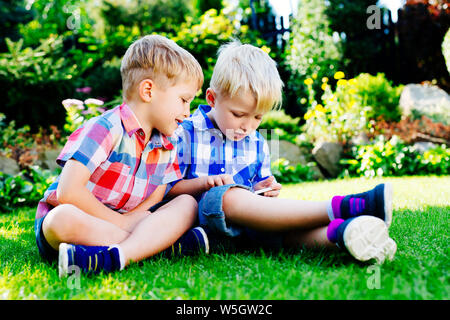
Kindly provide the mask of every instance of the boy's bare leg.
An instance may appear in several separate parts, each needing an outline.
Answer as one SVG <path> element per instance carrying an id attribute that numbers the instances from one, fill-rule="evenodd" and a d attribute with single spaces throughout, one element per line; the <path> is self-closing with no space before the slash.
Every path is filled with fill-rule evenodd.
<path id="1" fill-rule="evenodd" d="M 128 264 L 130 260 L 137 261 L 144 259 L 164 250 L 169 247 L 187 231 L 194 223 L 197 216 L 197 202 L 193 197 L 185 195 L 181 195 L 160 208 L 151 215 L 141 221 L 132 232 L 131 235 L 119 244 L 125 257 L 125 263 Z"/>
<path id="2" fill-rule="evenodd" d="M 52 248 L 58 250 L 60 243 L 64 242 L 68 243 L 92 246 L 107 246 L 116 243 L 120 243 L 130 235 L 130 233 L 109 222 L 90 215 L 73 205 L 67 204 L 61 204 L 50 211 L 44 220 L 42 227 L 45 238 Z"/>
<path id="3" fill-rule="evenodd" d="M 327 225 L 330 221 L 327 212 L 327 201 L 307 201 L 288 199 L 283 199 L 260 196 L 242 188 L 235 187 L 228 190 L 223 197 L 223 208 L 226 218 L 231 222 L 260 230 L 271 231 L 285 231 L 302 228 L 309 229 Z"/>
<path id="4" fill-rule="evenodd" d="M 47 241 L 55 250 L 59 250 L 59 244 L 63 242 L 91 246 L 107 246 L 119 244 L 124 256 L 126 265 L 130 260 L 138 261 L 162 251 L 170 246 L 186 232 L 193 224 L 196 218 L 198 208 L 195 199 L 186 195 L 180 195 L 140 221 L 130 234 L 126 231 L 111 223 L 88 214 L 72 205 L 60 205 L 52 210 L 44 220 L 43 227 L 43 232 Z"/>
<path id="5" fill-rule="evenodd" d="M 327 227 L 326 226 L 307 230 L 294 230 L 286 232 L 283 241 L 285 246 L 292 247 L 296 247 L 304 245 L 309 248 L 318 248 L 322 247 L 338 249 L 337 248 L 336 244 L 328 240 L 327 233 Z"/>

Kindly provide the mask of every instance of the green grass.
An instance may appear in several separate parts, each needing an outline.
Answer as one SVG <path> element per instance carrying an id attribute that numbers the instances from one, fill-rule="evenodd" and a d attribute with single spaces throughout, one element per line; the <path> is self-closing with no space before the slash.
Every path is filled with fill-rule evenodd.
<path id="1" fill-rule="evenodd" d="M 57 265 L 48 265 L 40 259 L 35 242 L 33 228 L 35 208 L 20 209 L 10 214 L 0 214 L 0 299 L 254 299 L 450 299 L 449 266 L 450 177 L 383 178 L 394 185 L 394 219 L 389 234 L 397 241 L 398 249 L 394 261 L 386 263 L 374 270 L 370 263 L 360 263 L 343 253 L 324 250 L 310 250 L 302 248 L 291 251 L 271 252 L 266 250 L 244 251 L 233 248 L 216 250 L 209 255 L 171 259 L 155 257 L 140 263 L 133 264 L 121 272 L 90 277 L 82 275 L 79 279 L 79 289 L 73 288 L 74 278 L 58 279 Z M 371 188 L 382 180 L 350 179 L 288 185 L 284 186 L 281 197 L 316 200 L 325 200 L 336 194 L 352 193 Z M 368 285 L 378 273 L 380 289 L 370 289 Z"/>

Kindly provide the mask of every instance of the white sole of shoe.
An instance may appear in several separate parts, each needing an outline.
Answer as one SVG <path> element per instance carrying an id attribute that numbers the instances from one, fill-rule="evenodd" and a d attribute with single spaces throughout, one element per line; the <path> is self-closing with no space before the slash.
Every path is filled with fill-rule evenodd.
<path id="1" fill-rule="evenodd" d="M 385 223 L 389 228 L 392 222 L 392 210 L 393 192 L 393 188 L 391 183 L 385 183 L 384 188 L 384 205 L 385 219 Z"/>
<path id="2" fill-rule="evenodd" d="M 395 241 L 389 237 L 388 230 L 385 222 L 378 218 L 371 216 L 360 216 L 349 223 L 346 228 L 343 235 L 344 242 L 347 249 L 353 257 L 360 261 L 367 261 L 374 259 L 380 264 L 387 260 L 393 260 L 397 247 Z"/>
<path id="3" fill-rule="evenodd" d="M 58 263 L 59 277 L 61 278 L 67 276 L 68 272 L 68 244 L 62 242 L 59 246 L 59 254 Z"/>
<path id="4" fill-rule="evenodd" d="M 209 254 L 209 241 L 207 236 L 206 233 L 202 227 L 197 227 L 193 229 L 199 230 L 202 235 L 205 241 L 205 248 L 206 254 Z"/>

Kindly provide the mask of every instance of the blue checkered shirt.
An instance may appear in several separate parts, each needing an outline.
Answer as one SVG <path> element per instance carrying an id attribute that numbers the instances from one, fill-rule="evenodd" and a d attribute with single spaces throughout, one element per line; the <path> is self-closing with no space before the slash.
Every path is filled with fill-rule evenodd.
<path id="1" fill-rule="evenodd" d="M 198 109 L 187 119 L 184 121 L 176 131 L 173 137 L 179 138 L 177 144 L 180 170 L 183 178 L 188 179 L 197 178 L 203 176 L 226 174 L 230 174 L 236 183 L 248 186 L 252 188 L 257 182 L 264 180 L 272 175 L 270 168 L 270 156 L 268 144 L 260 133 L 256 131 L 239 141 L 235 141 L 227 139 L 220 129 L 216 128 L 206 114 L 212 109 L 207 105 L 200 105 Z M 176 181 L 168 185 L 168 189 L 176 183 Z"/>

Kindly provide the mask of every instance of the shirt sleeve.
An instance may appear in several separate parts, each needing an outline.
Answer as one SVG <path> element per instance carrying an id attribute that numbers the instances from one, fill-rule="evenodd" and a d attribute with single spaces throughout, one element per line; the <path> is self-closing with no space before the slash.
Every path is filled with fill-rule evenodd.
<path id="1" fill-rule="evenodd" d="M 112 131 L 112 125 L 107 119 L 101 118 L 94 118 L 88 121 L 70 135 L 67 142 L 61 152 L 56 161 L 62 168 L 69 159 L 74 159 L 84 164 L 89 169 L 92 174 L 95 170 L 103 162 L 107 159 L 113 147 L 114 135 Z"/>
<path id="2" fill-rule="evenodd" d="M 176 138 L 176 164 L 178 168 L 179 175 L 177 179 L 172 179 L 168 184 L 166 191 L 166 193 L 179 181 L 187 176 L 187 173 L 190 166 L 191 152 L 190 154 L 191 146 L 191 132 L 182 125 L 175 131 L 174 138 Z"/>
<path id="3" fill-rule="evenodd" d="M 257 171 L 252 183 L 252 187 L 253 186 L 257 183 L 268 178 L 268 177 L 272 176 L 271 167 L 270 154 L 270 150 L 267 142 L 262 136 L 258 134 L 260 139 L 258 142 L 258 162 L 259 160 Z"/>

